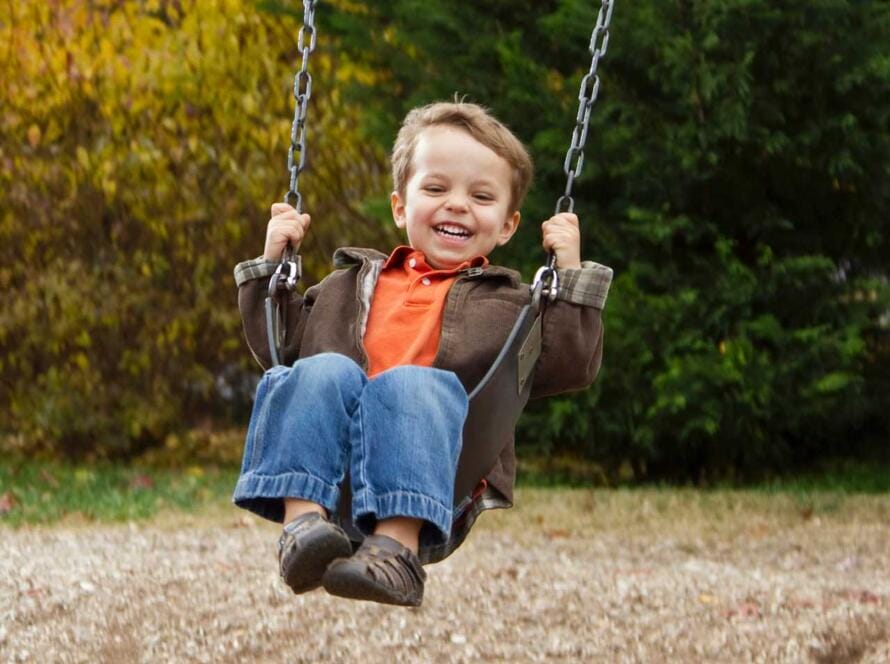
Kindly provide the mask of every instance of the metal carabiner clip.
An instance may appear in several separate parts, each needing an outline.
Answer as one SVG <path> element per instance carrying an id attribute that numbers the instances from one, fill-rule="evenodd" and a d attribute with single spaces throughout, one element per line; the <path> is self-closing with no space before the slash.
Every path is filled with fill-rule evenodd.
<path id="1" fill-rule="evenodd" d="M 555 301 L 557 296 L 559 281 L 557 271 L 553 268 L 547 266 L 543 266 L 537 270 L 531 286 L 532 293 L 540 282 L 542 285 L 542 294 L 546 296 L 550 301 Z"/>
<path id="2" fill-rule="evenodd" d="M 301 276 L 301 261 L 298 255 L 295 260 L 283 260 L 278 266 L 272 276 L 269 283 L 269 297 L 276 298 L 280 290 L 294 291 L 297 283 Z"/>
<path id="3" fill-rule="evenodd" d="M 285 288 L 289 291 L 294 290 L 300 277 L 300 267 L 297 261 L 299 261 L 299 256 L 296 261 L 291 260 L 286 263 L 289 265 L 288 275 L 285 282 Z"/>

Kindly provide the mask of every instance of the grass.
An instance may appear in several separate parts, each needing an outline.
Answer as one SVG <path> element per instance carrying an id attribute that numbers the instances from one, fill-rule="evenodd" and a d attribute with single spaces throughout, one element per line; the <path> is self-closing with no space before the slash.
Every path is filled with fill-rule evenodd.
<path id="1" fill-rule="evenodd" d="M 890 493 L 890 465 L 881 463 L 873 464 L 847 462 L 831 464 L 817 472 L 813 471 L 761 483 L 754 487 L 768 492 L 772 491 L 795 492 L 799 493 L 832 491 L 842 493 L 863 493 L 867 494 Z"/>
<path id="2" fill-rule="evenodd" d="M 850 461 L 839 461 L 827 463 L 813 470 L 791 473 L 766 480 L 741 482 L 723 482 L 695 487 L 700 490 L 750 490 L 768 493 L 785 493 L 800 494 L 828 492 L 844 494 L 871 494 L 890 493 L 890 462 L 869 463 Z M 542 488 L 574 488 L 595 486 L 626 487 L 657 487 L 662 485 L 633 482 L 632 472 L 619 473 L 621 480 L 611 480 L 601 466 L 594 462 L 568 457 L 540 458 L 527 458 L 519 457 L 518 461 L 517 482 L 519 486 Z M 674 484 L 664 488 L 677 488 Z"/>
<path id="3" fill-rule="evenodd" d="M 703 516 L 749 509 L 762 513 L 775 512 L 806 520 L 817 516 L 841 517 L 853 505 L 874 503 L 885 517 L 890 491 L 890 474 L 884 466 L 840 466 L 821 474 L 801 475 L 743 487 L 722 486 L 704 489 L 660 486 L 625 486 L 609 489 L 590 489 L 604 484 L 593 465 L 570 476 L 520 470 L 516 502 L 542 506 L 541 519 L 550 518 L 558 505 L 586 512 L 594 511 L 608 520 L 646 521 L 648 517 L 675 513 L 696 514 Z M 162 513 L 202 512 L 227 507 L 238 473 L 237 467 L 193 466 L 177 469 L 101 464 L 75 466 L 59 463 L 22 461 L 0 466 L 0 524 L 16 527 L 28 524 L 111 522 L 148 519 Z M 872 494 L 878 501 L 865 500 Z"/>
<path id="4" fill-rule="evenodd" d="M 843 494 L 832 492 L 816 492 L 803 500 L 795 493 L 773 493 L 744 489 L 720 489 L 702 490 L 690 488 L 652 487 L 601 489 L 520 487 L 515 496 L 516 509 L 495 512 L 479 520 L 482 530 L 505 531 L 518 538 L 533 538 L 541 531 L 553 538 L 584 536 L 594 537 L 607 534 L 621 538 L 638 538 L 665 537 L 697 547 L 703 542 L 730 539 L 740 535 L 757 539 L 800 528 L 844 527 L 854 525 L 883 530 L 890 521 L 890 494 Z"/>
<path id="5" fill-rule="evenodd" d="M 23 462 L 10 466 L 0 466 L 0 523 L 16 526 L 28 523 L 52 523 L 60 521 L 123 521 L 149 518 L 164 510 L 188 511 L 229 500 L 237 477 L 237 469 L 193 466 L 184 469 L 164 470 L 103 464 L 76 466 L 58 463 Z"/>

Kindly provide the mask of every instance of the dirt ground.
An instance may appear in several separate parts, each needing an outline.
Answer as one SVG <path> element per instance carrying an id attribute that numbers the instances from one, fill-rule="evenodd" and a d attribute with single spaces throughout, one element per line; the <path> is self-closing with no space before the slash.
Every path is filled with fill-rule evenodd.
<path id="1" fill-rule="evenodd" d="M 517 509 L 483 515 L 468 542 L 448 560 L 430 567 L 423 607 L 407 609 L 336 599 L 319 591 L 296 597 L 277 579 L 275 557 L 276 528 L 226 506 L 198 515 L 165 515 L 148 522 L 117 525 L 70 524 L 0 531 L 0 662 L 294 662 L 339 661 L 360 656 L 364 662 L 560 661 L 565 662 L 890 662 L 890 496 L 818 496 L 812 499 L 744 493 L 676 491 L 526 491 L 519 492 Z"/>

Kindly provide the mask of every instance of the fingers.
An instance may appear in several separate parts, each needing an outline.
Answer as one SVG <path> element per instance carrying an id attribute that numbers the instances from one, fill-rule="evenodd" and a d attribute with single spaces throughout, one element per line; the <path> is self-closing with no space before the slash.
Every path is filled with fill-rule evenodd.
<path id="1" fill-rule="evenodd" d="M 269 221 L 268 229 L 278 234 L 284 235 L 290 240 L 301 240 L 311 222 L 310 214 L 298 214 L 285 213 L 274 217 Z"/>
<path id="2" fill-rule="evenodd" d="M 570 213 L 561 213 L 552 217 L 542 224 L 543 241 L 545 249 L 550 250 L 554 250 L 557 245 L 563 245 L 569 242 L 575 242 L 580 243 L 580 236 L 579 221 L 577 215 Z"/>
<path id="3" fill-rule="evenodd" d="M 580 243 L 581 245 L 579 222 L 577 215 L 565 212 L 553 216 L 542 224 L 542 243 L 545 250 L 555 253 L 558 266 L 566 268 L 580 266 Z"/>
<path id="4" fill-rule="evenodd" d="M 297 212 L 295 208 L 286 203 L 276 203 L 271 206 L 271 215 L 272 219 L 278 218 L 287 219 L 297 219 L 302 216 L 309 216 L 304 213 L 302 214 Z"/>
<path id="5" fill-rule="evenodd" d="M 544 229 L 551 228 L 566 228 L 570 227 L 579 228 L 579 221 L 577 215 L 568 212 L 564 212 L 555 215 L 548 220 L 543 222 L 542 226 Z"/>
<path id="6" fill-rule="evenodd" d="M 296 211 L 293 207 L 287 203 L 274 203 L 271 207 L 271 216 L 274 217 L 284 213 L 291 210 Z"/>
<path id="7" fill-rule="evenodd" d="M 289 242 L 296 250 L 303 240 L 311 221 L 310 215 L 305 213 L 301 214 L 288 204 L 284 203 L 276 203 L 271 206 L 272 217 L 268 223 L 264 253 L 265 258 L 269 260 L 277 260 Z"/>

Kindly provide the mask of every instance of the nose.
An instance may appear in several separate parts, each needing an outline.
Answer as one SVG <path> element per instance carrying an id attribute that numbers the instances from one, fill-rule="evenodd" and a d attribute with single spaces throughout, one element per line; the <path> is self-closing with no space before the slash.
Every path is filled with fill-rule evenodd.
<path id="1" fill-rule="evenodd" d="M 451 191 L 445 205 L 447 210 L 455 212 L 466 212 L 468 209 L 467 196 L 463 192 Z"/>

